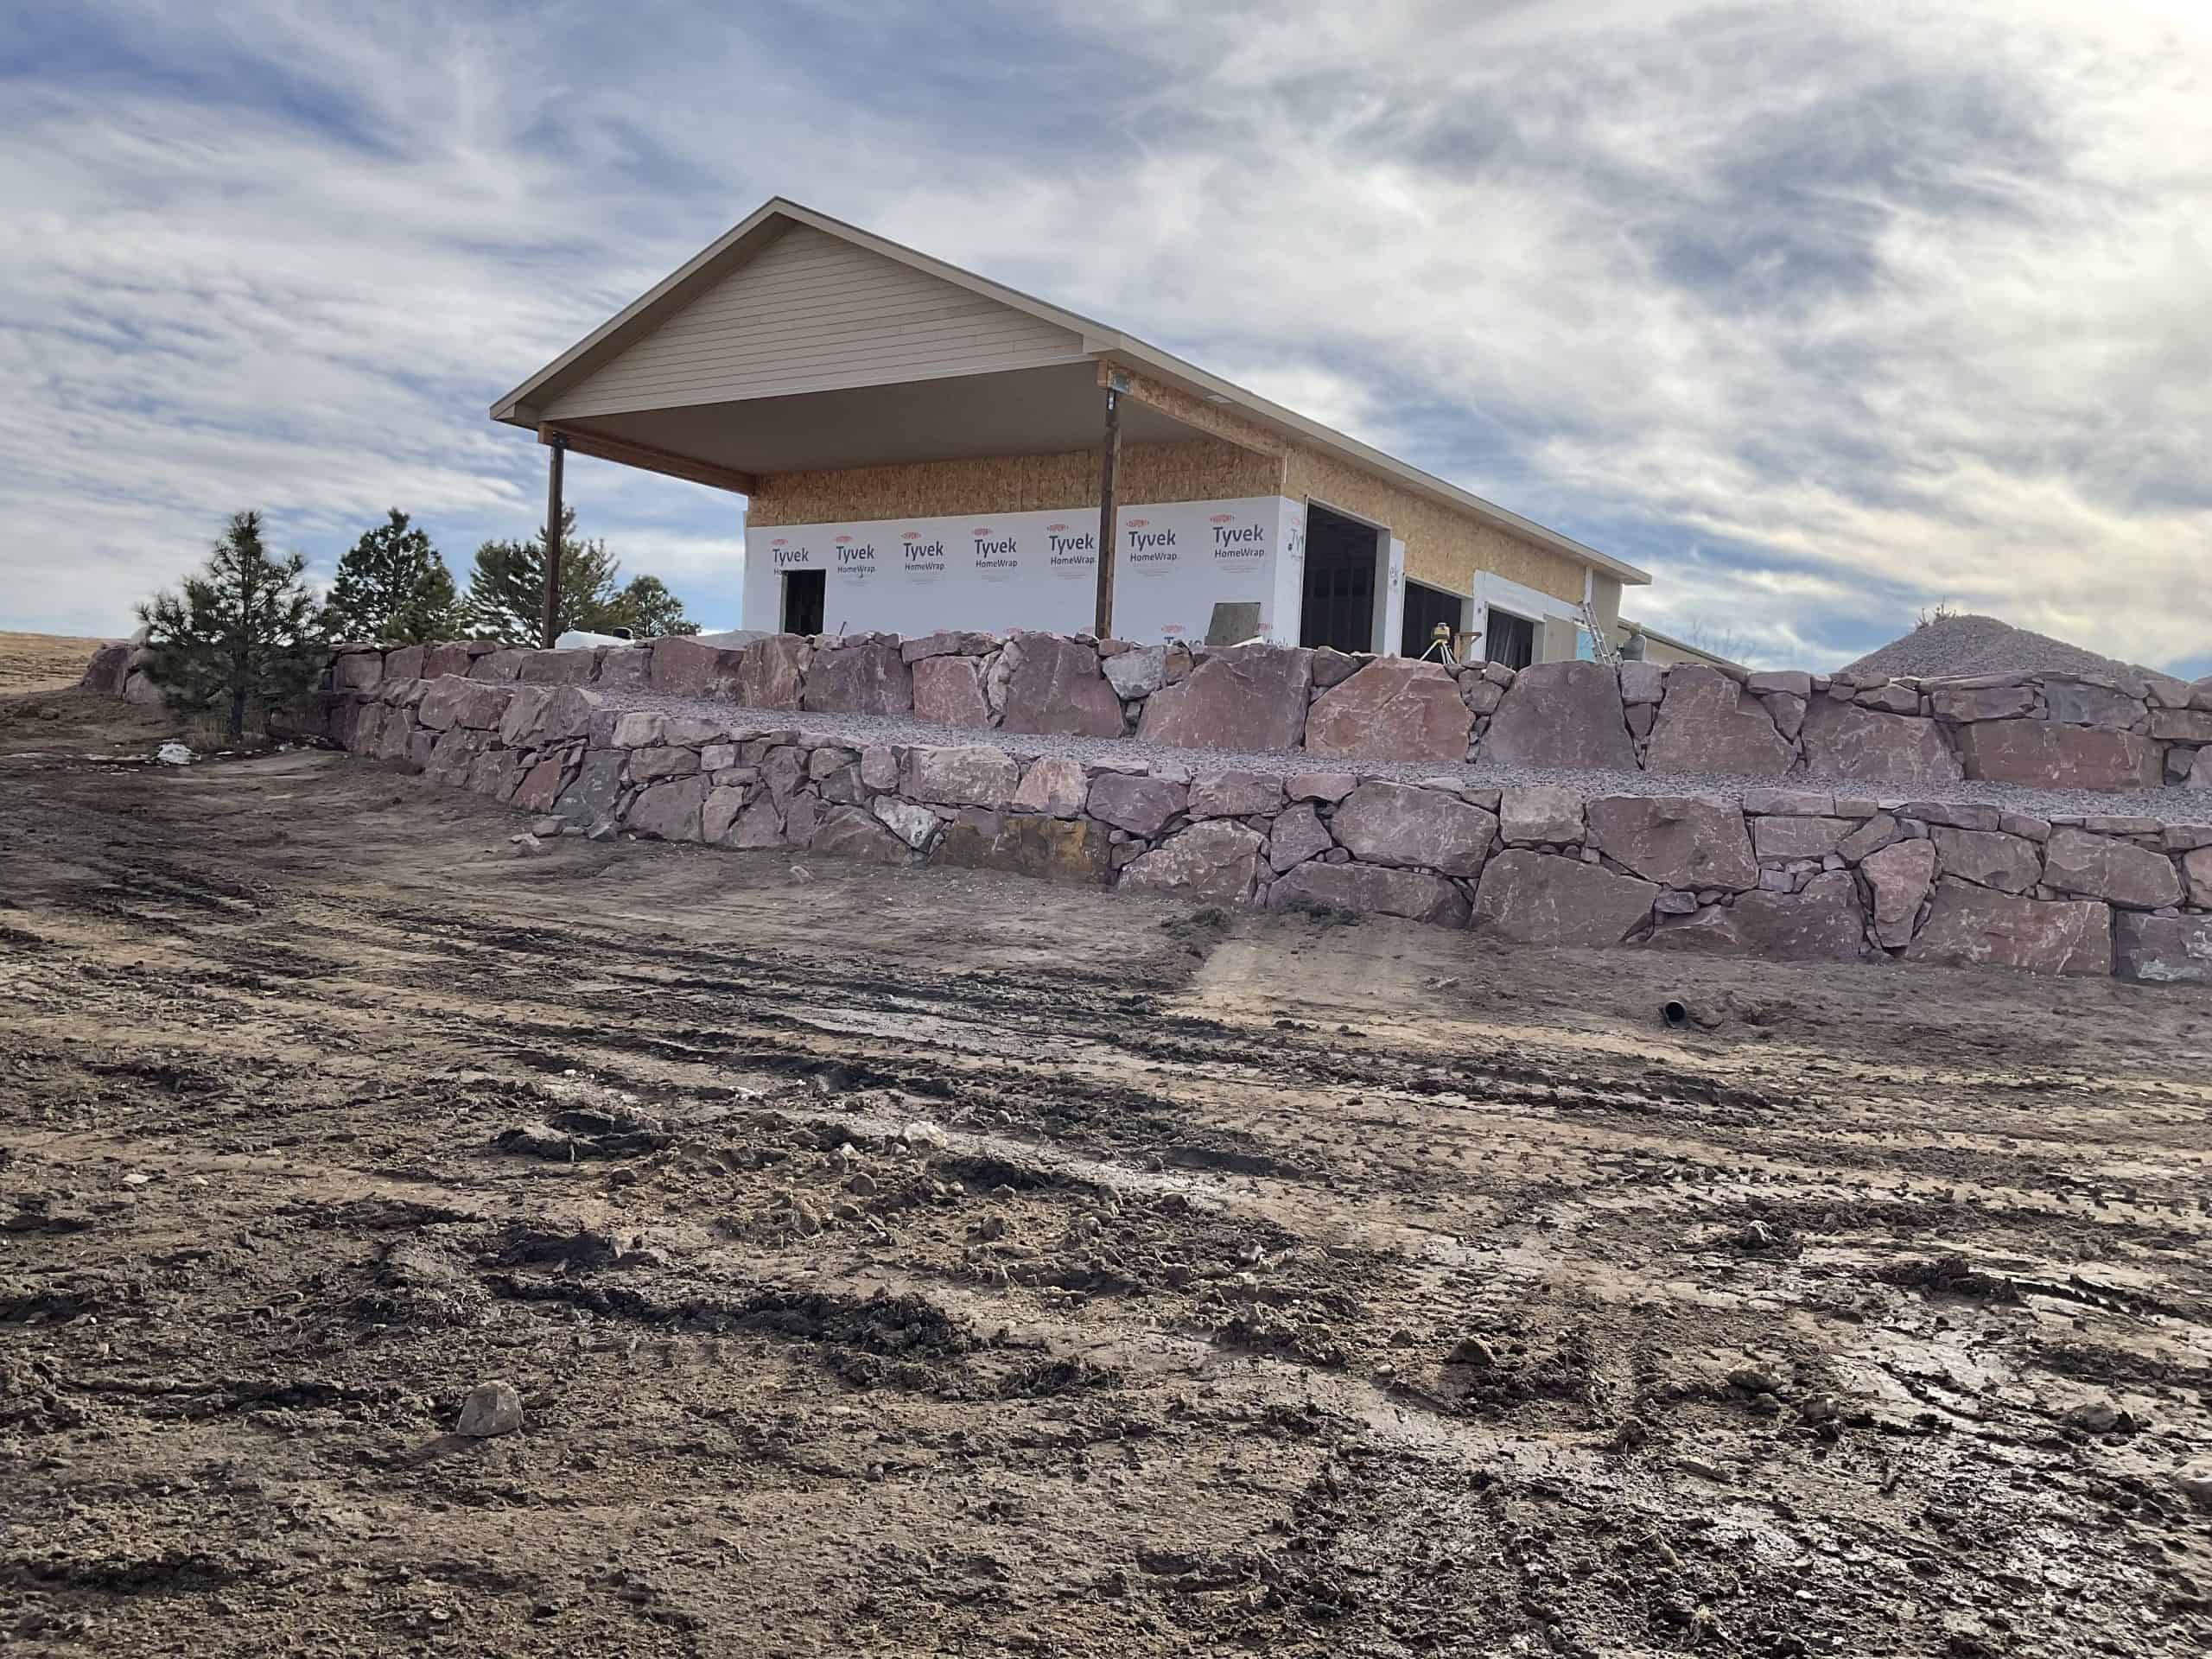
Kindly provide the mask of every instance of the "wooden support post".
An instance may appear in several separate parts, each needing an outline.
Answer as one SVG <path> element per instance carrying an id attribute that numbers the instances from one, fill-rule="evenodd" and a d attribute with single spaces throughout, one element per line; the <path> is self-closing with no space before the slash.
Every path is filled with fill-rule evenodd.
<path id="1" fill-rule="evenodd" d="M 1105 430 L 1102 445 L 1100 522 L 1097 541 L 1097 571 L 1094 632 L 1101 640 L 1112 637 L 1115 558 L 1117 525 L 1116 492 L 1121 434 L 1117 386 L 1110 379 L 1106 389 Z"/>
<path id="2" fill-rule="evenodd" d="M 546 551 L 540 648 L 551 649 L 557 639 L 561 595 L 560 556 L 562 539 L 563 464 L 568 442 L 564 435 L 555 431 L 549 440 L 550 454 L 545 545 Z"/>

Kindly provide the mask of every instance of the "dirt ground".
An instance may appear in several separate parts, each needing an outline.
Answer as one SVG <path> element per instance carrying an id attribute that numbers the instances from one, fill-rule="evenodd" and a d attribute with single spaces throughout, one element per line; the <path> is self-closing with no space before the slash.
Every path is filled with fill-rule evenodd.
<path id="1" fill-rule="evenodd" d="M 974 1655 L 2169 1655 L 2212 1649 L 2212 1519 L 2177 1473 L 2212 1452 L 2212 998 L 1934 969 L 1758 966 L 1501 948 L 1438 929 L 1222 912 L 989 876 L 615 842 L 515 856 L 505 810 L 339 756 L 306 751 L 175 770 L 58 759 L 16 734 L 0 802 L 0 1649 L 76 1654 Z M 521 1431 L 480 1440 L 450 1433 L 469 1389 L 491 1378 L 519 1390 Z M 41 724 L 98 742 L 102 712 L 67 696 Z M 1709 1023 L 1669 1033 L 1656 1016 L 1673 995 Z"/>
<path id="2" fill-rule="evenodd" d="M 104 642 L 91 639 L 0 631 L 0 694 L 60 690 L 77 684 L 95 647 Z"/>

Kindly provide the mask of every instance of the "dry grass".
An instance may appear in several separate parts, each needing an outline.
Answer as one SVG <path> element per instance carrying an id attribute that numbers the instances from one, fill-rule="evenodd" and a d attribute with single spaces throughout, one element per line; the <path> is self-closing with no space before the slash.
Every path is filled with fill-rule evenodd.
<path id="1" fill-rule="evenodd" d="M 0 632 L 0 693 L 60 690 L 76 684 L 101 639 L 22 632 Z"/>

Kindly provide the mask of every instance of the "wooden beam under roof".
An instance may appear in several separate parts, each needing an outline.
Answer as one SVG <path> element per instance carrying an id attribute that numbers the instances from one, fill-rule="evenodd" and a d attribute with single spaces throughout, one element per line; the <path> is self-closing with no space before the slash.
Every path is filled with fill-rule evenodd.
<path id="1" fill-rule="evenodd" d="M 750 496 L 755 491 L 759 481 L 755 474 L 684 457 L 650 446 L 603 434 L 569 422 L 555 423 L 541 423 L 537 429 L 540 444 L 550 443 L 557 432 L 571 451 Z"/>

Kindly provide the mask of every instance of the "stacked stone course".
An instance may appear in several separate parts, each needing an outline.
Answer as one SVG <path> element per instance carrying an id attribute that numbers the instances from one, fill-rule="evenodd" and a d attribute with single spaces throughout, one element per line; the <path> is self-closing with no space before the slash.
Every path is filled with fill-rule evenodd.
<path id="1" fill-rule="evenodd" d="M 2091 813 L 2043 818 L 1941 798 L 1944 786 L 1971 779 L 2077 788 L 2212 787 L 2212 684 L 2148 677 L 2122 684 L 2053 674 L 1857 685 L 1841 678 L 1633 663 L 1464 668 L 1267 645 L 1213 650 L 1029 633 L 768 637 L 736 650 L 688 640 L 544 652 L 470 643 L 335 649 L 314 729 L 344 748 L 467 788 L 585 836 L 632 835 L 737 848 L 793 847 L 887 862 L 954 864 L 1235 903 L 1381 913 L 1533 942 L 1840 960 L 1881 957 L 2212 984 L 2212 827 Z M 994 743 L 867 743 L 847 731 L 808 730 L 807 714 L 904 716 L 985 734 L 1144 738 L 1185 748 L 1305 751 L 1315 769 L 1294 776 L 1141 756 L 1025 758 Z M 1450 765 L 1484 758 L 1524 766 L 1729 773 L 1774 779 L 1732 801 L 1371 776 L 1358 761 Z M 127 646 L 96 656 L 86 683 L 124 696 L 144 678 Z M 690 700 L 690 712 L 633 706 L 654 694 Z M 719 701 L 743 709 L 728 717 L 696 711 Z"/>
<path id="2" fill-rule="evenodd" d="M 2101 687 L 2097 699 L 2038 680 L 1912 689 L 1888 681 L 1875 697 L 1815 677 L 1560 664 L 1514 674 L 1268 648 L 1211 652 L 1022 635 L 1003 641 L 971 634 L 813 642 L 779 637 L 740 652 L 672 640 L 617 652 L 524 652 L 442 647 L 340 654 L 323 713 L 333 741 L 601 837 L 619 833 L 737 848 L 790 847 L 881 862 L 961 865 L 1214 901 L 1391 915 L 1535 943 L 1837 960 L 1881 957 L 2212 984 L 2212 828 L 2106 815 L 2041 819 L 1985 805 L 1777 783 L 1731 801 L 1364 776 L 1353 741 L 1363 730 L 1416 760 L 1442 760 L 1440 683 L 1466 719 L 1465 750 L 1495 739 L 1526 758 L 1544 733 L 1588 765 L 1617 740 L 1623 749 L 1768 764 L 1827 722 L 1915 721 L 1902 737 L 1859 725 L 1887 767 L 1917 783 L 1946 717 L 1972 727 L 2009 721 L 2170 743 L 2186 705 Z M 946 664 L 978 730 L 1108 735 L 1107 687 L 1124 732 L 1313 752 L 1346 763 L 1292 776 L 1140 758 L 1021 757 L 994 744 L 866 744 L 846 731 L 809 731 L 805 712 L 910 714 L 934 664 Z M 745 702 L 747 711 L 723 717 L 624 706 L 639 689 Z M 2092 713 L 2128 726 L 2071 726 L 2053 714 Z M 757 712 L 762 696 L 779 697 L 789 717 Z"/>
<path id="3" fill-rule="evenodd" d="M 2212 678 L 2191 684 L 2157 675 L 2113 682 L 2056 673 L 1867 683 L 1796 671 L 1753 673 L 1697 664 L 1550 663 L 1520 671 L 1479 664 L 1451 671 L 1434 663 L 1273 646 L 1140 645 L 1079 635 L 944 632 L 927 636 L 769 637 L 738 650 L 671 639 L 632 647 L 527 652 L 474 643 L 394 650 L 339 646 L 333 667 L 334 689 L 359 692 L 381 680 L 458 674 L 493 682 L 583 685 L 723 700 L 761 709 L 911 717 L 955 729 L 1106 738 L 1134 735 L 1185 748 L 1294 749 L 1342 760 L 1452 765 L 1490 760 L 1504 765 L 1817 780 L 1932 790 L 1967 780 L 2081 790 L 2137 790 L 2165 785 L 2212 790 Z M 143 681 L 124 661 L 102 655 L 86 683 Z"/>
<path id="4" fill-rule="evenodd" d="M 720 700 L 761 709 L 910 717 L 955 729 L 1106 738 L 1134 735 L 1180 747 L 1297 749 L 1334 759 L 1446 765 L 1491 760 L 1505 766 L 1819 780 L 1932 791 L 1967 780 L 2075 790 L 2212 789 L 2212 677 L 2191 684 L 2155 674 L 2109 681 L 2058 672 L 1865 683 L 1798 671 L 1750 672 L 1698 664 L 1548 663 L 1519 671 L 1485 663 L 1448 671 L 1435 663 L 1276 646 L 1141 645 L 1080 635 L 944 632 L 930 635 L 769 636 L 737 649 L 673 638 L 640 645 L 533 652 L 471 642 L 395 649 L 341 645 L 334 650 L 332 690 L 359 694 L 385 680 L 461 676 L 495 683 L 583 686 Z M 130 647 L 109 646 L 98 653 L 84 683 L 111 694 L 156 702 Z"/>

